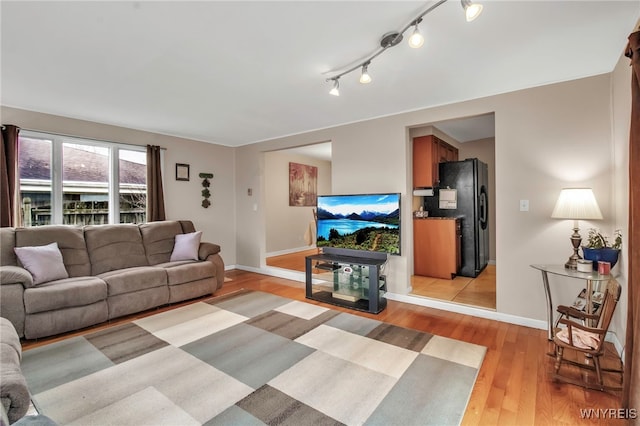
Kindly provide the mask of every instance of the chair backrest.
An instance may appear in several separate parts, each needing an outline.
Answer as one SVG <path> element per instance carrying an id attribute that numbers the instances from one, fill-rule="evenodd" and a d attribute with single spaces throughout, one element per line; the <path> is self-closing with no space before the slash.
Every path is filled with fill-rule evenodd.
<path id="1" fill-rule="evenodd" d="M 597 327 L 604 330 L 608 330 L 612 318 L 621 294 L 621 285 L 613 278 L 608 281 L 600 311 L 600 314 Z"/>

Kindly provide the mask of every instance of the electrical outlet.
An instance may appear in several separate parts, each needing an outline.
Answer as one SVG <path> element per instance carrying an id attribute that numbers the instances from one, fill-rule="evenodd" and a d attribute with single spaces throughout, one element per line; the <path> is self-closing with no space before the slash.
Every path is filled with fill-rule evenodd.
<path id="1" fill-rule="evenodd" d="M 520 200 L 520 211 L 524 212 L 529 211 L 529 200 Z"/>

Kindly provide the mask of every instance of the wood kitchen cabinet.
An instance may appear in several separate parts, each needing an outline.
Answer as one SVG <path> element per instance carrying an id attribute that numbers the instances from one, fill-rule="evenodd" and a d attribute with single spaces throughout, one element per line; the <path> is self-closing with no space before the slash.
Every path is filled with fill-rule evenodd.
<path id="1" fill-rule="evenodd" d="M 437 136 L 430 135 L 413 138 L 413 188 L 419 188 L 432 187 L 437 185 L 439 180 L 439 171 L 438 164 L 442 162 L 454 161 L 458 161 L 458 149 L 440 139 Z"/>
<path id="2" fill-rule="evenodd" d="M 413 222 L 414 260 L 414 275 L 425 276 L 446 279 L 451 279 L 456 276 L 461 266 L 461 220 L 454 218 L 415 218 Z"/>

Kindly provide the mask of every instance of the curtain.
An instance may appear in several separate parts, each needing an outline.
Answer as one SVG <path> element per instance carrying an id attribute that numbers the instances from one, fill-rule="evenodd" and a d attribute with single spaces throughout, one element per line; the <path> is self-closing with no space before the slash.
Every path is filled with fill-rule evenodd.
<path id="1" fill-rule="evenodd" d="M 640 185 L 635 184 L 640 178 L 640 31 L 636 31 L 629 36 L 629 43 L 626 50 L 625 55 L 631 59 L 632 75 L 632 98 L 629 149 L 629 213 L 629 229 L 628 246 L 629 256 L 627 329 L 626 331 L 623 403 L 624 408 L 640 410 Z M 636 417 L 630 421 L 636 425 L 640 424 L 640 419 Z"/>
<path id="2" fill-rule="evenodd" d="M 12 125 L 3 125 L 1 134 L 2 146 L 0 154 L 0 198 L 2 202 L 0 205 L 0 227 L 9 227 L 18 225 L 16 222 L 17 217 L 16 204 L 16 194 L 18 166 L 18 141 L 19 127 Z"/>
<path id="3" fill-rule="evenodd" d="M 147 222 L 161 221 L 166 219 L 165 214 L 161 167 L 161 148 L 158 146 L 147 145 Z"/>

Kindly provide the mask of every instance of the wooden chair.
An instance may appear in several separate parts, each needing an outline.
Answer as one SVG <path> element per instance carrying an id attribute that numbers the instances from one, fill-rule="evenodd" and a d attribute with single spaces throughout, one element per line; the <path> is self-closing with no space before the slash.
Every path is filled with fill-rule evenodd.
<path id="1" fill-rule="evenodd" d="M 588 314 L 571 307 L 559 306 L 558 311 L 561 315 L 556 324 L 566 327 L 556 328 L 554 333 L 555 361 L 553 379 L 597 390 L 622 390 L 622 368 L 602 368 L 601 361 L 605 352 L 605 338 L 621 293 L 621 287 L 615 279 L 610 279 L 605 290 L 602 304 L 594 314 Z M 602 372 L 612 372 L 620 374 L 620 385 L 613 386 L 605 385 Z M 579 367 L 580 371 L 579 379 L 568 371 L 562 374 L 560 370 L 563 364 L 567 364 Z M 569 359 L 565 353 L 566 348 L 575 351 L 575 359 Z M 588 381 L 590 374 L 595 371 L 596 381 L 591 376 L 591 381 Z"/>

